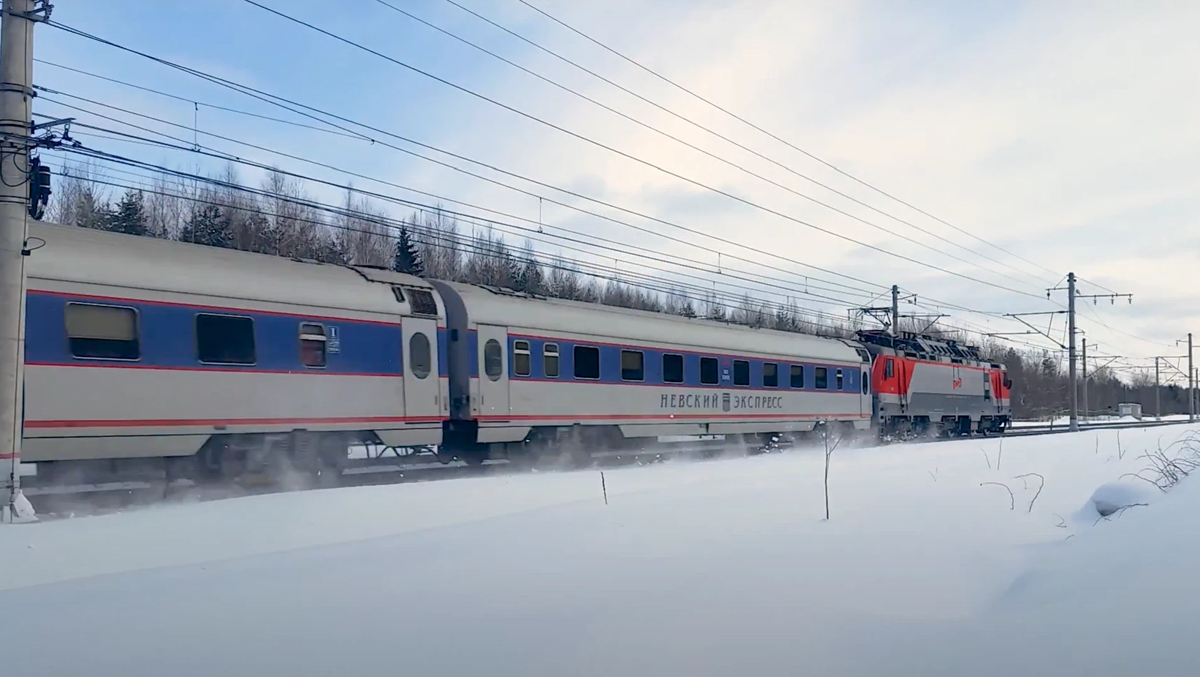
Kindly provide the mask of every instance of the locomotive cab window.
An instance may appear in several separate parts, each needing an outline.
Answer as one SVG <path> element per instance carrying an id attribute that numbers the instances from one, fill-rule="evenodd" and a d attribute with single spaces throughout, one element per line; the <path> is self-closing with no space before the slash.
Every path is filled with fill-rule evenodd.
<path id="1" fill-rule="evenodd" d="M 559 378 L 559 345 L 552 343 L 546 343 L 543 348 L 543 373 L 546 378 Z"/>
<path id="2" fill-rule="evenodd" d="M 312 368 L 325 368 L 327 363 L 327 339 L 324 325 L 313 323 L 301 323 L 299 327 L 300 351 L 301 362 L 304 366 Z"/>
<path id="3" fill-rule="evenodd" d="M 815 388 L 820 389 L 828 389 L 828 379 L 827 368 L 823 367 L 816 367 L 814 371 L 815 373 Z"/>
<path id="4" fill-rule="evenodd" d="M 804 365 L 790 365 L 790 384 L 792 388 L 800 389 L 804 389 Z"/>
<path id="5" fill-rule="evenodd" d="M 684 359 L 682 355 L 676 354 L 664 354 L 662 358 L 662 367 L 663 381 L 667 383 L 682 383 L 684 380 Z"/>
<path id="6" fill-rule="evenodd" d="M 70 351 L 74 357 L 81 358 L 136 360 L 140 359 L 140 347 L 138 331 L 137 313 L 133 308 L 90 304 L 68 303 L 65 310 L 65 321 Z"/>
<path id="7" fill-rule="evenodd" d="M 714 385 L 719 383 L 718 362 L 716 358 L 702 357 L 700 360 L 700 380 L 701 384 L 710 385 Z"/>
<path id="8" fill-rule="evenodd" d="M 578 379 L 588 379 L 595 380 L 600 378 L 600 352 L 598 348 L 590 346 L 575 346 L 573 350 L 574 366 L 574 376 Z"/>
<path id="9" fill-rule="evenodd" d="M 844 390 L 844 378 L 842 369 L 837 369 L 835 373 L 836 385 L 836 390 Z"/>
<path id="10" fill-rule="evenodd" d="M 497 381 L 501 378 L 503 358 L 502 349 L 499 342 L 495 339 L 490 339 L 485 343 L 484 352 L 484 366 L 487 377 L 492 381 Z"/>
<path id="11" fill-rule="evenodd" d="M 749 362 L 744 360 L 733 360 L 733 375 L 734 385 L 739 386 L 746 386 L 750 385 L 750 371 Z"/>
<path id="12" fill-rule="evenodd" d="M 763 387 L 778 387 L 778 365 L 775 363 L 763 363 Z"/>
<path id="13" fill-rule="evenodd" d="M 621 350 L 621 360 L 622 380 L 629 381 L 644 381 L 644 356 L 641 351 Z"/>
<path id="14" fill-rule="evenodd" d="M 864 371 L 861 374 L 861 390 L 863 395 L 869 394 L 869 380 L 870 378 L 868 372 Z"/>
<path id="15" fill-rule="evenodd" d="M 424 333 L 417 332 L 412 335 L 409 342 L 409 360 L 411 373 L 418 379 L 425 379 L 431 373 L 432 361 L 431 347 L 429 339 Z"/>
<path id="16" fill-rule="evenodd" d="M 884 378 L 889 379 L 893 378 L 894 374 L 894 360 L 891 358 L 887 358 L 885 362 Z"/>
<path id="17" fill-rule="evenodd" d="M 529 341 L 519 340 L 514 342 L 512 352 L 513 356 L 514 372 L 516 376 L 527 377 L 531 375 L 531 354 Z"/>
<path id="18" fill-rule="evenodd" d="M 197 354 L 199 362 L 214 364 L 242 364 L 249 365 L 256 363 L 256 353 L 253 321 L 250 317 L 209 314 L 196 314 L 195 319 Z"/>

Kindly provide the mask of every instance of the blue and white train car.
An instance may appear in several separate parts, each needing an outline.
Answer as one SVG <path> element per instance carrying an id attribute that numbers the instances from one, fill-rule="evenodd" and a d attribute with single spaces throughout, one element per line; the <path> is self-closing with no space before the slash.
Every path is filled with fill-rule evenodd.
<path id="1" fill-rule="evenodd" d="M 439 444 L 449 411 L 443 312 L 438 293 L 424 280 L 383 270 L 336 266 L 48 224 L 35 224 L 30 233 L 47 243 L 28 259 L 27 322 L 23 461 L 32 462 L 169 457 L 198 457 L 209 470 L 224 471 L 279 450 L 334 463 L 354 441 L 380 441 L 393 447 Z"/>
<path id="2" fill-rule="evenodd" d="M 554 444 L 571 440 L 611 445 L 666 436 L 749 435 L 811 431 L 818 420 L 839 422 L 865 431 L 872 421 L 869 354 L 857 343 L 576 302 L 528 297 L 503 290 L 446 282 L 433 282 L 445 304 L 450 340 L 450 429 L 460 442 L 474 441 L 483 445 Z"/>

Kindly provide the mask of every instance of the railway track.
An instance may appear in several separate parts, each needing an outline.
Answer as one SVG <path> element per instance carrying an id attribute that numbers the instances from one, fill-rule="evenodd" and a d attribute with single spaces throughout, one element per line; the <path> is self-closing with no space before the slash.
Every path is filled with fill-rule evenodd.
<path id="1" fill-rule="evenodd" d="M 152 478 L 136 480 L 67 485 L 41 485 L 32 477 L 23 490 L 40 516 L 49 519 L 98 514 L 152 505 L 166 505 L 232 498 L 307 489 L 356 487 L 473 478 L 533 471 L 552 471 L 568 469 L 562 466 L 542 466 L 531 468 L 503 461 L 488 461 L 481 465 L 472 465 L 459 461 L 444 464 L 436 461 L 421 462 L 428 456 L 398 456 L 390 458 L 375 458 L 359 463 L 343 472 L 341 476 L 323 486 L 305 485 L 300 483 L 253 486 L 240 484 L 214 486 L 197 484 L 189 480 L 168 481 Z M 703 446 L 644 452 L 603 452 L 594 455 L 592 469 L 654 464 L 668 459 L 721 457 L 751 453 L 742 448 Z M 1186 420 L 1080 424 L 1080 431 L 1160 427 L 1187 424 Z M 1066 425 L 1047 425 L 1013 427 L 1004 437 L 1020 437 L 1071 432 Z M 777 449 L 767 453 L 786 450 L 790 444 Z"/>

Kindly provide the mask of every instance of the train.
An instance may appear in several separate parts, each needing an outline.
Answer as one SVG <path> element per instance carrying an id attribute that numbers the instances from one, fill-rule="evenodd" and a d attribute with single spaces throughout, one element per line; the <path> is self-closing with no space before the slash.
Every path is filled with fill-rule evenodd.
<path id="1" fill-rule="evenodd" d="M 492 458 L 525 461 L 553 456 L 587 461 L 590 449 L 643 449 L 681 439 L 735 439 L 756 444 L 836 426 L 847 432 L 885 438 L 1003 433 L 1011 420 L 1010 386 L 1004 367 L 983 359 L 975 348 L 927 336 L 864 330 L 855 340 L 807 335 L 537 296 L 500 288 L 427 279 L 370 266 L 329 264 L 38 222 L 29 233 L 43 244 L 28 257 L 22 460 L 49 474 L 69 469 L 164 468 L 169 477 L 236 478 L 251 473 L 291 470 L 315 476 L 337 475 L 355 445 L 424 450 L 475 464 Z"/>

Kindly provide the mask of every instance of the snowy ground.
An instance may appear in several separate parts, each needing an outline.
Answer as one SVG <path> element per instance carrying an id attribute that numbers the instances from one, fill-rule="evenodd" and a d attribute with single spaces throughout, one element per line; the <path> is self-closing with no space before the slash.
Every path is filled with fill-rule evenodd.
<path id="1" fill-rule="evenodd" d="M 1197 675 L 1200 589 L 1200 482 L 1187 480 L 1165 495 L 1143 480 L 1119 477 L 1148 465 L 1141 454 L 1200 426 L 1120 430 L 1102 431 L 1004 440 L 991 440 L 835 450 L 830 479 L 832 520 L 823 521 L 822 454 L 809 450 L 769 456 L 605 471 L 609 505 L 604 505 L 599 472 L 553 473 L 272 495 L 0 528 L 0 644 L 7 674 L 20 675 L 431 675 L 1005 675 Z M 1097 492 L 1113 506 L 1147 502 L 1103 521 L 1091 498 Z"/>

